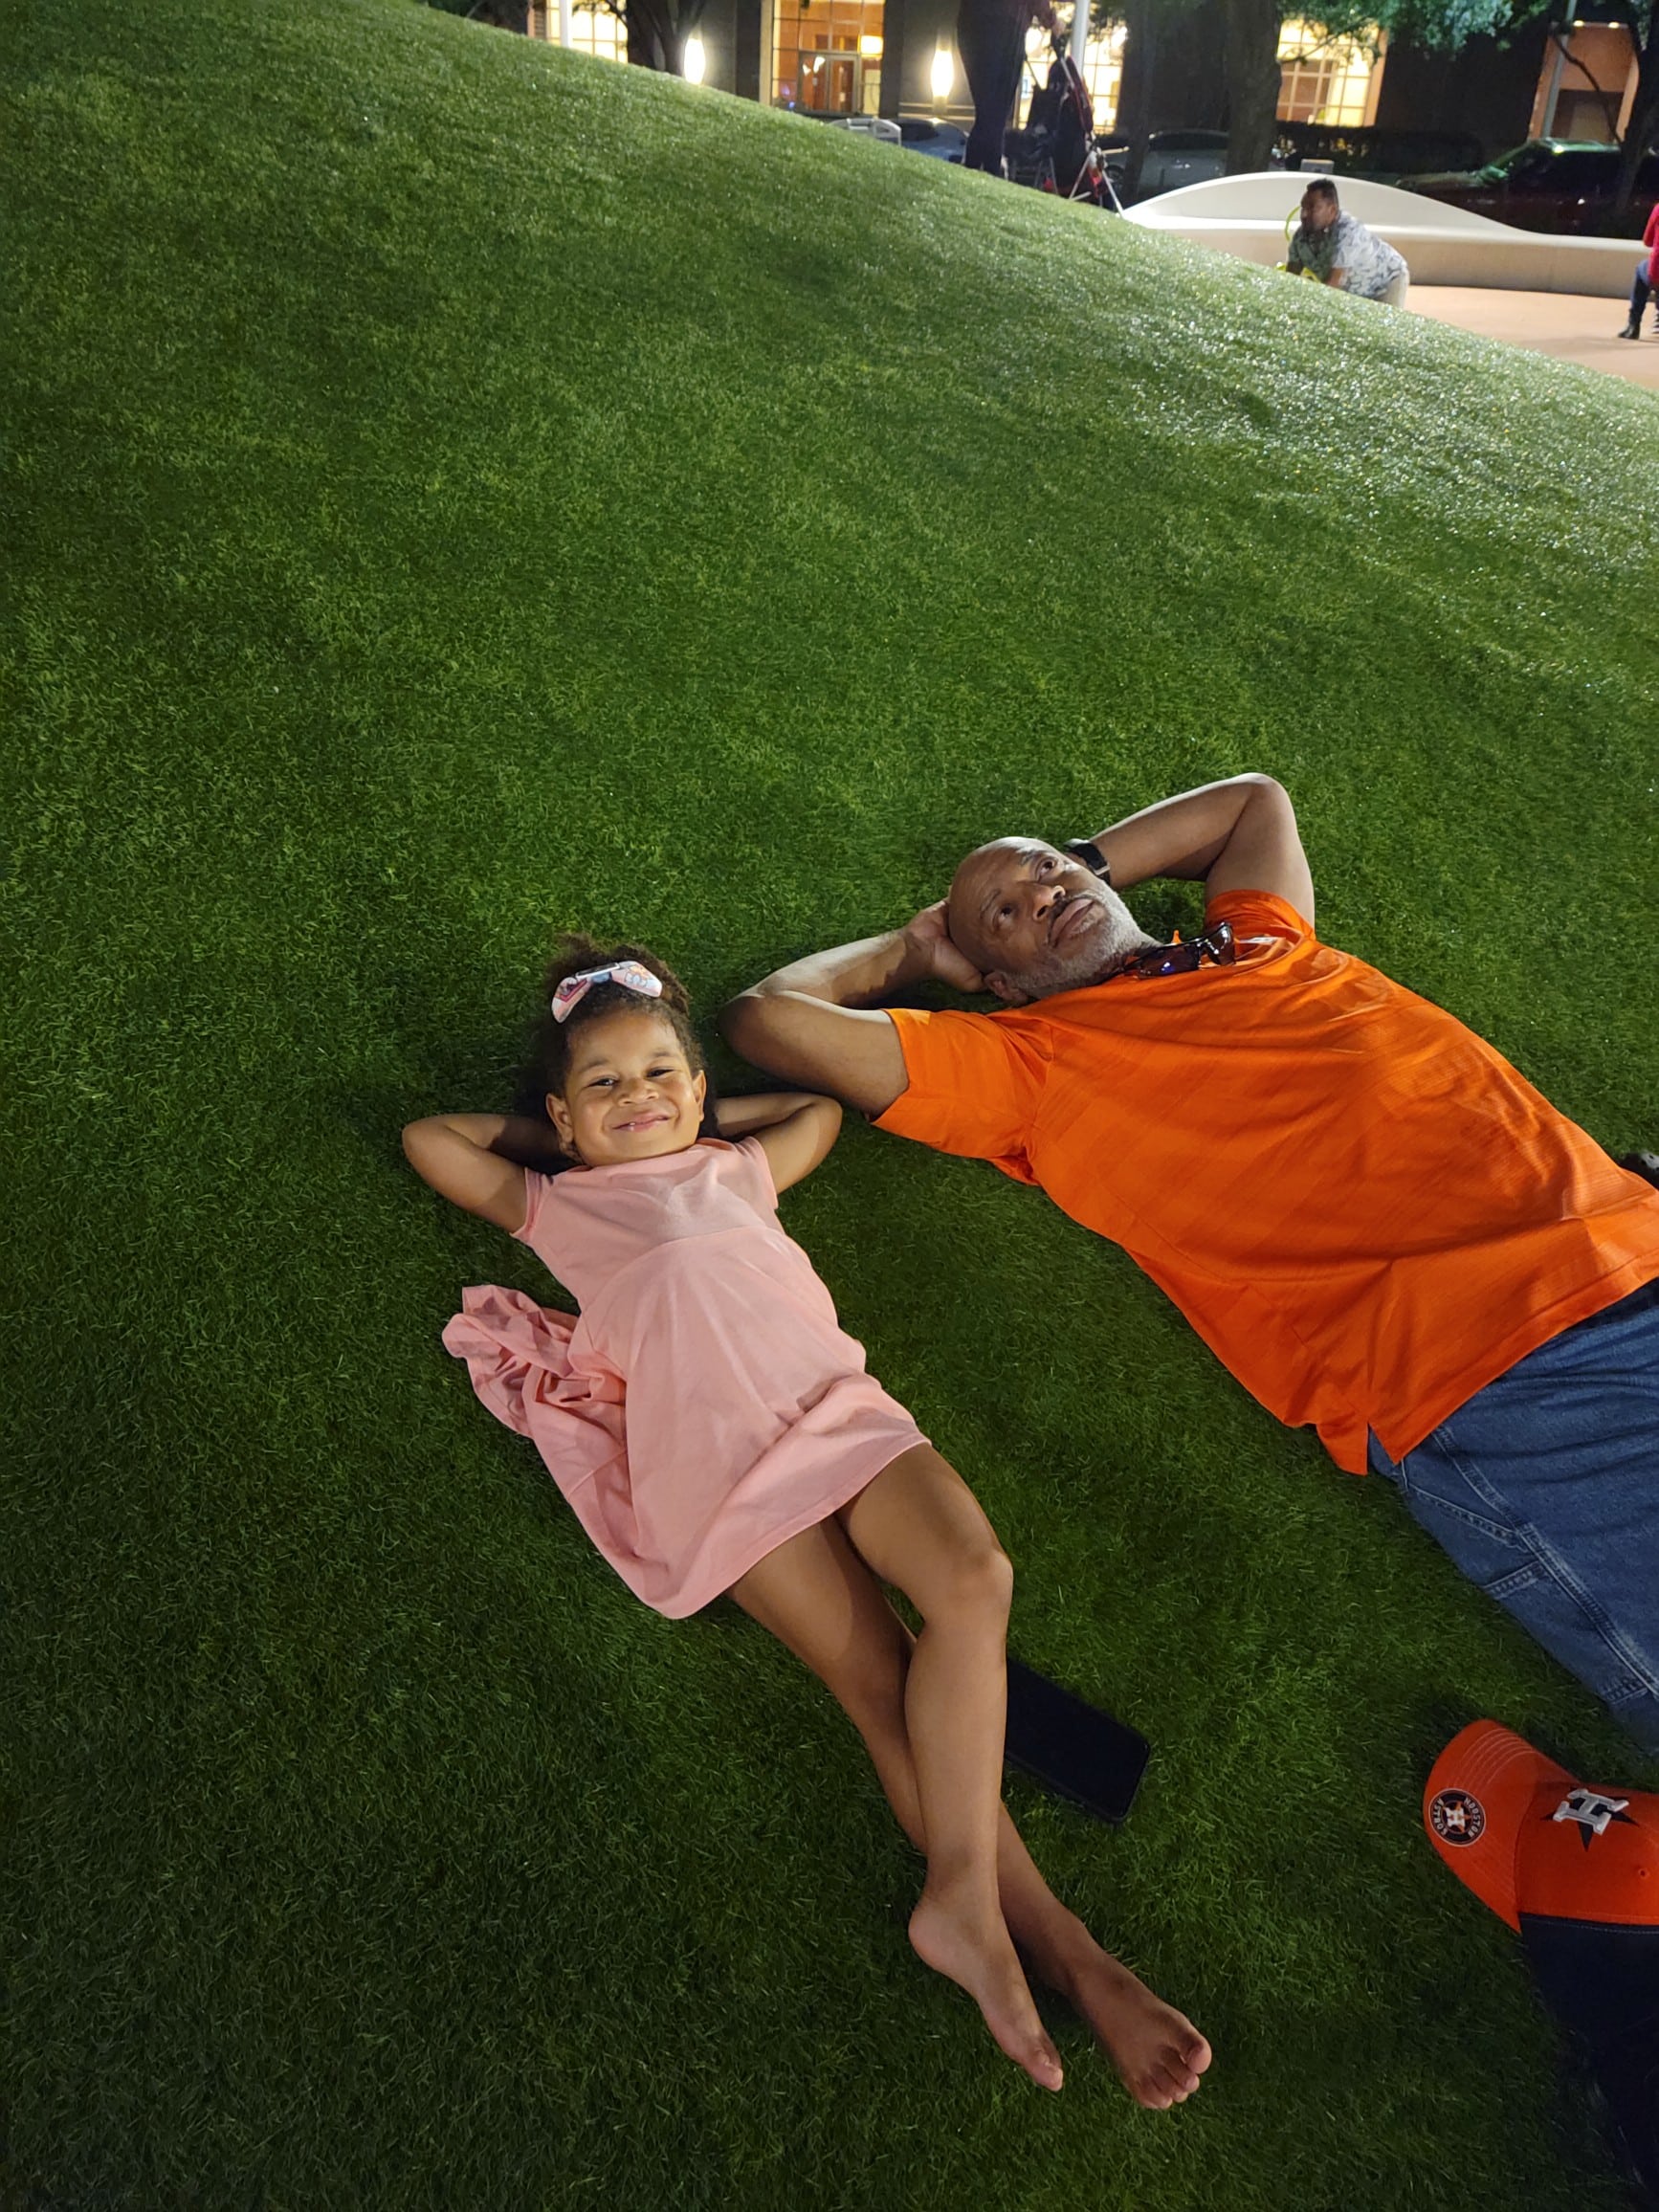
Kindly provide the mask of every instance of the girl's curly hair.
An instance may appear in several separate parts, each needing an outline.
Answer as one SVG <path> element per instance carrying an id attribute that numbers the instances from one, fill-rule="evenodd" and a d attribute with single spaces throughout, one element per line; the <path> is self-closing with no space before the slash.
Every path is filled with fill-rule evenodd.
<path id="1" fill-rule="evenodd" d="M 678 975 L 647 948 L 628 942 L 603 945 L 583 932 L 563 934 L 542 982 L 542 1010 L 533 1034 L 530 1061 L 520 1081 L 515 1111 L 544 1118 L 547 1093 L 564 1094 L 574 1039 L 589 1024 L 620 1011 L 648 1011 L 661 1016 L 672 1028 L 694 1073 L 706 1073 L 704 1054 L 692 1022 L 689 995 Z M 550 1006 L 558 985 L 569 976 L 626 960 L 637 962 L 663 982 L 662 996 L 649 999 L 614 982 L 592 985 L 562 1025 L 554 1020 Z M 713 1086 L 709 1086 L 700 1136 L 718 1136 Z"/>

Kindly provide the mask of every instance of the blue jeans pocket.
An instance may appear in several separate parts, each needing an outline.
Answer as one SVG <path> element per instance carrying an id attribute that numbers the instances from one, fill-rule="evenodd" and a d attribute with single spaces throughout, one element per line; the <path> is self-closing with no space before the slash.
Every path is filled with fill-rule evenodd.
<path id="1" fill-rule="evenodd" d="M 1528 1554 L 1515 1530 L 1467 1504 L 1455 1502 L 1431 1491 L 1403 1474 L 1399 1484 L 1412 1515 L 1450 1551 L 1464 1574 L 1484 1586 L 1511 1572 Z"/>
<path id="2" fill-rule="evenodd" d="M 1507 1610 L 1539 1644 L 1612 1708 L 1655 1696 L 1637 1654 L 1628 1650 L 1605 1613 L 1537 1530 L 1505 1519 L 1503 1502 L 1482 1479 L 1442 1449 L 1433 1451 L 1436 1487 L 1430 1490 L 1409 1468 L 1396 1476 L 1413 1517 L 1446 1551 L 1462 1573 Z M 1455 1487 L 1459 1496 L 1443 1494 Z"/>

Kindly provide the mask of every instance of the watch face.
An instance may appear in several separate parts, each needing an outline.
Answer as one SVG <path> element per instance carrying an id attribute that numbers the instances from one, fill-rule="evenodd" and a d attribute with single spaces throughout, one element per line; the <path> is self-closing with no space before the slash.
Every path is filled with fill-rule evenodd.
<path id="1" fill-rule="evenodd" d="M 1095 846 L 1090 840 L 1072 840 L 1064 848 L 1071 855 L 1078 859 L 1095 874 L 1110 880 L 1107 864 Z"/>

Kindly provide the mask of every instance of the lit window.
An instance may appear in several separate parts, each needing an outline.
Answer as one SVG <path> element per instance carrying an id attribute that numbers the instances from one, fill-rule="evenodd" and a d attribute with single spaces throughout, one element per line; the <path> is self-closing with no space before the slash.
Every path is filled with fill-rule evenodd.
<path id="1" fill-rule="evenodd" d="M 1281 69 L 1281 91 L 1277 110 L 1279 120 L 1331 125 L 1361 125 L 1366 122 L 1369 93 L 1378 56 L 1353 39 L 1331 36 L 1312 25 L 1293 20 L 1282 26 L 1278 53 Z"/>
<path id="2" fill-rule="evenodd" d="M 775 103 L 829 116 L 869 115 L 878 113 L 885 29 L 883 0 L 775 0 L 773 18 L 772 96 Z"/>
<path id="3" fill-rule="evenodd" d="M 571 48 L 602 58 L 621 62 L 627 61 L 627 37 L 624 23 L 608 9 L 573 6 L 571 11 Z M 532 0 L 527 27 L 530 36 L 558 44 L 560 26 L 559 0 Z"/>

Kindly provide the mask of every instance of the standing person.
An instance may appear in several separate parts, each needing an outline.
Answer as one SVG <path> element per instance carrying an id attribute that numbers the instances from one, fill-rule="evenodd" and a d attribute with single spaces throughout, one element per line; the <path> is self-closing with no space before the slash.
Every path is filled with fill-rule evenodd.
<path id="1" fill-rule="evenodd" d="M 975 105 L 975 119 L 963 156 L 964 166 L 1001 176 L 1004 172 L 1004 143 L 1018 90 L 1027 30 L 1033 22 L 1052 33 L 1056 23 L 1051 0 L 960 0 L 956 41 Z"/>
<path id="2" fill-rule="evenodd" d="M 1408 266 L 1397 251 L 1352 215 L 1341 211 L 1336 184 L 1329 178 L 1316 177 L 1307 187 L 1300 205 L 1300 222 L 1290 242 L 1287 265 L 1292 275 L 1305 271 L 1326 285 L 1396 307 L 1405 306 L 1409 290 Z"/>
<path id="3" fill-rule="evenodd" d="M 1659 254 L 1659 203 L 1655 203 L 1647 220 L 1642 242 L 1647 251 L 1637 264 L 1632 284 L 1626 325 L 1617 334 L 1621 339 L 1633 340 L 1640 338 L 1642 316 L 1659 274 L 1654 262 Z"/>
<path id="4" fill-rule="evenodd" d="M 444 1337 L 493 1412 L 534 1441 L 590 1537 L 637 1596 L 672 1619 L 691 1614 L 724 1591 L 823 1678 L 863 1735 L 892 1806 L 928 1866 L 908 1933 L 918 1957 L 971 1994 L 997 2044 L 1043 2088 L 1061 2088 L 1061 2061 L 1039 2018 L 1014 1943 L 1085 2017 L 1138 2102 L 1161 2110 L 1193 2092 L 1211 2054 L 1203 2037 L 1099 1945 L 1046 1887 L 1001 1803 L 1011 1570 L 984 1514 L 961 1478 L 872 1377 L 806 1256 L 777 1223 L 777 1195 L 810 1173 L 833 1145 L 841 1112 L 831 1099 L 796 1094 L 724 1101 L 713 1112 L 683 985 L 642 948 L 571 938 L 548 971 L 538 1071 L 547 1120 L 468 1114 L 429 1117 L 404 1130 L 406 1156 L 433 1189 L 525 1243 L 580 1298 L 575 1323 L 507 1289 L 471 1289 Z M 883 1595 L 883 1582 L 904 1592 L 923 1622 L 914 1641 Z"/>
<path id="5" fill-rule="evenodd" d="M 1416 1518 L 1648 1747 L 1659 1750 L 1659 1189 L 1616 1163 L 1461 1022 L 1316 937 L 1311 874 L 1288 795 L 1272 778 L 1245 775 L 1167 799 L 1062 851 L 1035 837 L 1004 837 L 967 856 L 943 899 L 896 931 L 802 959 L 767 977 L 726 1009 L 726 1034 L 756 1064 L 833 1092 L 889 1130 L 1040 1185 L 1076 1221 L 1122 1245 L 1257 1400 L 1287 1425 L 1312 1424 L 1338 1467 L 1390 1476 Z M 1118 892 L 1158 875 L 1205 881 L 1205 932 L 1184 943 L 1153 944 Z M 1001 1011 L 881 1009 L 880 1001 L 930 979 L 1003 1001 Z"/>

